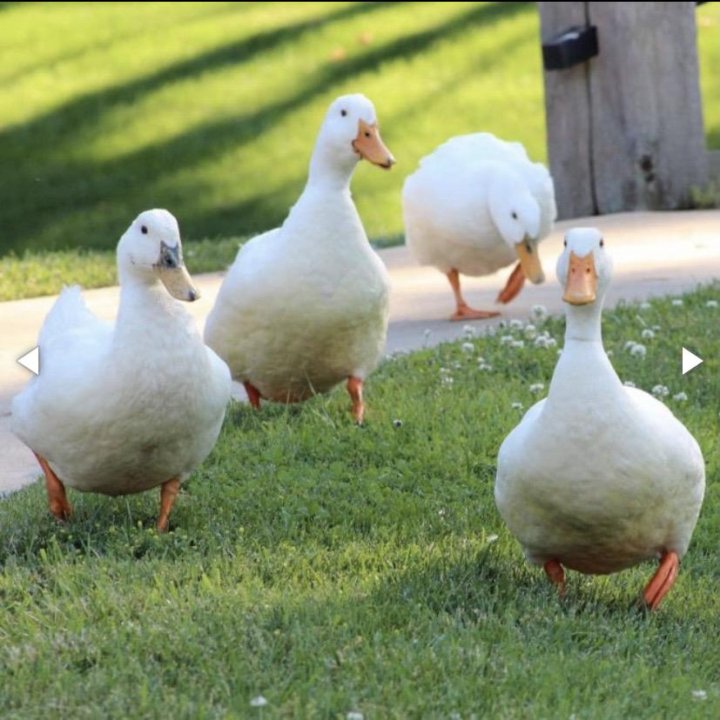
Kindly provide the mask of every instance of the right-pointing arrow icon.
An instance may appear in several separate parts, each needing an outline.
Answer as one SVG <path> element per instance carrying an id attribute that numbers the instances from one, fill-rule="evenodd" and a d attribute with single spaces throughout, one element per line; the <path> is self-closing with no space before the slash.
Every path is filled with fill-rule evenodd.
<path id="1" fill-rule="evenodd" d="M 697 356 L 683 347 L 682 350 L 682 373 L 683 375 L 687 373 L 692 370 L 699 365 L 704 362 L 701 358 Z"/>

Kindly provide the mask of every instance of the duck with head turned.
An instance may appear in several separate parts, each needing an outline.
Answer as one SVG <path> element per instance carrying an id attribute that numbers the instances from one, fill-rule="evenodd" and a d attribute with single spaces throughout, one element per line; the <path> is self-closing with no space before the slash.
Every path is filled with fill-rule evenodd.
<path id="1" fill-rule="evenodd" d="M 39 336 L 40 371 L 12 401 L 12 428 L 21 440 L 33 450 L 45 475 L 51 513 L 63 520 L 72 514 L 65 487 L 117 496 L 161 486 L 161 505 L 157 528 L 164 532 L 181 483 L 208 455 L 216 442 L 230 397 L 231 383 L 228 367 L 203 342 L 191 316 L 172 297 L 189 303 L 200 297 L 183 263 L 180 237 L 176 219 L 164 209 L 141 212 L 122 237 L 116 250 L 121 290 L 119 310 L 115 327 L 99 320 L 85 305 L 78 286 L 64 289 L 47 316 Z"/>
<path id="2" fill-rule="evenodd" d="M 205 340 L 228 364 L 234 378 L 244 383 L 251 404 L 259 409 L 261 398 L 278 402 L 299 402 L 346 381 L 355 420 L 361 424 L 364 414 L 363 383 L 380 359 L 384 347 L 388 316 L 389 277 L 378 255 L 371 249 L 350 193 L 350 179 L 360 158 L 388 170 L 396 161 L 381 140 L 374 106 L 364 95 L 347 95 L 337 98 L 326 112 L 311 159 L 307 185 L 282 226 L 256 237 L 242 247 L 223 282 L 205 328 Z"/>
<path id="3" fill-rule="evenodd" d="M 549 234 L 557 214 L 552 179 L 543 164 L 531 162 L 522 144 L 502 140 L 489 133 L 477 133 L 451 138 L 421 160 L 419 169 L 406 179 L 402 196 L 407 245 L 421 264 L 434 266 L 447 276 L 455 297 L 456 309 L 450 320 L 472 320 L 498 316 L 498 312 L 472 309 L 466 302 L 460 289 L 460 275 L 479 276 L 491 274 L 513 262 L 518 261 L 496 301 L 509 303 L 522 289 L 526 278 L 535 283 L 542 283 L 544 276 L 538 253 L 538 243 Z"/>
<path id="4" fill-rule="evenodd" d="M 564 590 L 564 567 L 591 574 L 613 573 L 654 558 L 659 559 L 659 567 L 642 594 L 646 606 L 655 610 L 676 579 L 680 560 L 687 550 L 701 508 L 705 483 L 704 461 L 696 440 L 664 404 L 641 390 L 622 385 L 604 350 L 601 335 L 601 309 L 613 269 L 600 232 L 593 228 L 575 228 L 566 233 L 564 250 L 557 264 L 557 276 L 564 288 L 563 300 L 567 303 L 565 343 L 552 378 L 547 398 L 534 405 L 504 441 L 499 452 L 495 494 L 497 506 L 510 531 L 518 538 L 529 561 L 544 567 L 549 579 Z"/>

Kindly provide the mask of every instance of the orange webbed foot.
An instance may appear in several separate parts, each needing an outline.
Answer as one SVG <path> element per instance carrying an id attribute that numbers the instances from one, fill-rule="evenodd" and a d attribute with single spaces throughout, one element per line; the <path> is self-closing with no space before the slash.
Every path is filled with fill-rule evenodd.
<path id="1" fill-rule="evenodd" d="M 453 291 L 456 303 L 456 311 L 450 318 L 451 321 L 486 319 L 498 316 L 501 313 L 494 311 L 486 311 L 476 310 L 470 307 L 465 301 L 461 291 L 459 273 L 455 268 L 447 272 L 447 277 Z"/>
<path id="2" fill-rule="evenodd" d="M 248 397 L 249 402 L 254 409 L 259 410 L 261 406 L 261 395 L 257 388 L 248 381 L 244 381 L 243 384 Z"/>
<path id="3" fill-rule="evenodd" d="M 483 311 L 474 309 L 464 304 L 458 306 L 455 312 L 450 317 L 451 321 L 471 320 L 480 319 L 487 319 L 501 315 L 496 311 Z"/>
<path id="4" fill-rule="evenodd" d="M 169 525 L 169 516 L 180 489 L 180 479 L 177 477 L 167 481 L 161 485 L 161 504 L 160 513 L 156 525 L 157 531 L 161 533 L 167 532 Z"/>
<path id="5" fill-rule="evenodd" d="M 556 560 L 549 560 L 543 566 L 546 574 L 549 579 L 557 588 L 559 597 L 562 598 L 565 593 L 565 575 L 564 570 L 560 562 Z"/>
<path id="6" fill-rule="evenodd" d="M 64 521 L 69 519 L 72 513 L 72 507 L 67 499 L 65 487 L 54 472 L 45 458 L 36 453 L 34 453 L 42 469 L 46 479 L 46 485 L 48 497 L 48 503 L 51 514 L 60 520 Z"/>
<path id="7" fill-rule="evenodd" d="M 347 390 L 350 396 L 352 404 L 352 408 L 351 410 L 353 417 L 358 425 L 362 425 L 364 417 L 363 386 L 363 380 L 354 376 L 348 377 L 347 386 Z"/>
<path id="8" fill-rule="evenodd" d="M 497 296 L 496 301 L 504 304 L 508 303 L 516 297 L 520 292 L 524 285 L 526 277 L 524 272 L 520 263 L 518 263 L 513 270 L 508 279 L 504 288 Z"/>
<path id="9" fill-rule="evenodd" d="M 651 610 L 656 610 L 662 600 L 674 583 L 677 577 L 679 569 L 679 558 L 676 552 L 670 551 L 664 553 L 661 558 L 659 567 L 644 590 L 643 597 L 646 606 Z"/>

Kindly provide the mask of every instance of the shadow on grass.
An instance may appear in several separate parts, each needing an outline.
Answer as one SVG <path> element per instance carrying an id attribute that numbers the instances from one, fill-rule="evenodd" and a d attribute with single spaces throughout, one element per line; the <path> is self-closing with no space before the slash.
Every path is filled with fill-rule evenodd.
<path id="1" fill-rule="evenodd" d="M 111 45 L 117 45 L 131 38 L 136 39 L 143 36 L 157 35 L 157 27 L 151 26 L 142 28 L 135 26 L 131 31 L 124 33 L 114 32 L 110 44 L 106 38 L 98 38 L 93 42 L 88 42 L 75 50 L 45 57 L 38 62 L 23 67 L 12 74 L 2 77 L 2 84 L 8 86 L 23 77 L 52 66 L 56 67 L 81 57 L 94 50 L 104 49 Z M 198 11 L 183 17 L 171 18 L 167 16 L 163 19 L 163 31 L 168 32 L 181 26 L 240 11 L 242 8 L 235 7 L 236 3 L 218 6 L 211 3 L 206 3 L 199 6 Z M 90 96 L 85 95 L 77 99 L 69 102 L 63 108 Z M 243 7 L 252 5 L 257 3 L 243 3 Z M 74 8 L 82 13 L 82 8 Z M 19 5 L 21 3 L 7 3 Z M 38 122 L 39 118 L 31 122 Z"/>
<path id="2" fill-rule="evenodd" d="M 282 220 L 288 206 L 270 208 L 272 197 L 263 204 L 257 201 L 218 218 L 204 217 L 202 227 L 197 220 L 197 197 L 202 188 L 170 192 L 156 188 L 162 179 L 199 163 L 206 163 L 256 139 L 258 135 L 280 123 L 287 115 L 361 73 L 377 70 L 386 62 L 423 53 L 434 44 L 490 24 L 526 9 L 527 3 L 504 3 L 473 6 L 432 29 L 410 34 L 342 62 L 327 65 L 306 84 L 298 87 L 295 93 L 255 111 L 240 116 L 197 127 L 171 139 L 127 155 L 103 162 L 62 160 L 63 147 L 74 140 L 79 129 L 90 127 L 115 106 L 127 104 L 164 85 L 229 65 L 241 63 L 313 29 L 362 12 L 375 11 L 391 3 L 364 3 L 343 8 L 329 16 L 262 33 L 217 49 L 126 84 L 79 98 L 40 118 L 0 133 L 0 156 L 17 159 L 17 171 L 11 187 L 2 189 L 5 211 L 3 224 L 8 228 L 1 251 L 32 246 L 32 240 L 49 224 L 67 224 L 67 235 L 55 248 L 77 245 L 104 246 L 114 242 L 129 220 L 127 207 L 167 206 L 177 211 L 188 237 L 256 232 Z M 91 238 L 84 231 L 84 211 L 102 214 L 102 227 L 94 228 Z M 118 203 L 115 197 L 119 187 L 128 188 Z M 41 213 L 36 197 L 42 193 Z"/>
<path id="3" fill-rule="evenodd" d="M 709 149 L 716 150 L 720 150 L 720 127 L 715 127 L 707 132 L 706 137 L 706 144 Z"/>

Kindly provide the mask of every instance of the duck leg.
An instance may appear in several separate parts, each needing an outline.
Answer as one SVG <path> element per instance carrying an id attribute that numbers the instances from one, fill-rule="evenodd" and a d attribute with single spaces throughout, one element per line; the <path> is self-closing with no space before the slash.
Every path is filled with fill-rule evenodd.
<path id="1" fill-rule="evenodd" d="M 174 504 L 180 489 L 180 479 L 177 476 L 163 483 L 161 487 L 161 504 L 160 513 L 156 525 L 158 532 L 166 532 L 168 529 L 170 512 Z"/>
<path id="2" fill-rule="evenodd" d="M 646 604 L 650 610 L 656 610 L 661 601 L 673 585 L 678 573 L 679 567 L 679 559 L 677 554 L 673 551 L 666 551 L 661 558 L 659 567 L 644 590 L 643 597 Z"/>
<path id="3" fill-rule="evenodd" d="M 546 574 L 552 583 L 557 586 L 559 597 L 563 597 L 565 592 L 565 577 L 564 570 L 560 562 L 556 560 L 549 560 L 543 566 Z"/>
<path id="4" fill-rule="evenodd" d="M 350 396 L 352 403 L 352 415 L 359 426 L 363 423 L 364 413 L 364 405 L 362 393 L 363 387 L 363 380 L 354 376 L 348 377 L 347 386 L 347 390 Z"/>
<path id="5" fill-rule="evenodd" d="M 449 318 L 453 321 L 479 319 L 486 319 L 498 316 L 501 313 L 494 311 L 482 311 L 471 308 L 464 299 L 461 292 L 459 274 L 456 269 L 451 269 L 447 274 L 448 279 L 454 294 L 456 303 L 456 312 Z"/>
<path id="6" fill-rule="evenodd" d="M 60 520 L 68 520 L 72 512 L 72 508 L 66 496 L 65 487 L 54 472 L 45 458 L 36 453 L 34 453 L 45 475 L 49 507 L 51 513 Z"/>
<path id="7" fill-rule="evenodd" d="M 261 406 L 260 403 L 261 399 L 261 395 L 259 391 L 248 381 L 244 381 L 243 384 L 247 394 L 249 401 L 251 405 L 254 409 L 259 410 Z"/>
<path id="8" fill-rule="evenodd" d="M 524 285 L 526 277 L 524 272 L 520 263 L 517 263 L 509 277 L 504 288 L 497 296 L 496 301 L 504 304 L 508 303 L 518 295 Z"/>

